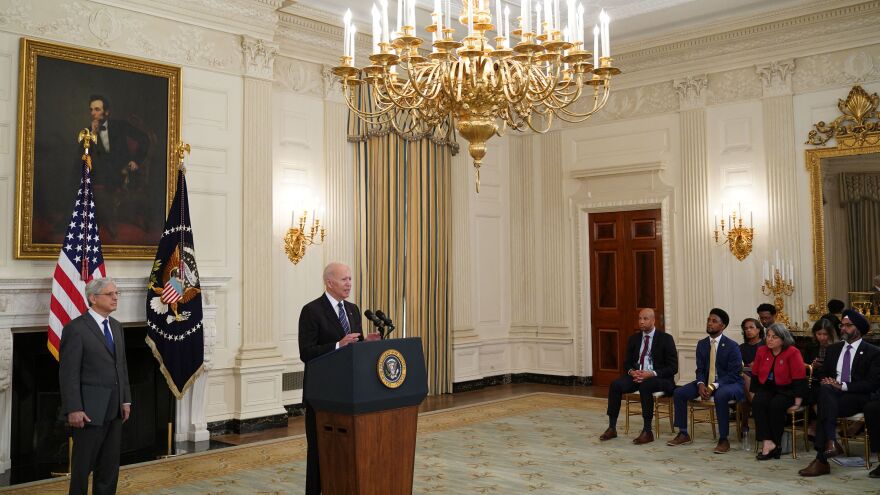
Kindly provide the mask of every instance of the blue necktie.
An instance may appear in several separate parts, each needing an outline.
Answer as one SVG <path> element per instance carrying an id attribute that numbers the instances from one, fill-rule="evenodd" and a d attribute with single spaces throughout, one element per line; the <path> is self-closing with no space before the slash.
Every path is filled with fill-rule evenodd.
<path id="1" fill-rule="evenodd" d="M 349 323 L 345 315 L 344 306 L 343 302 L 338 302 L 338 318 L 344 330 L 344 332 L 347 336 L 351 332 Z"/>
<path id="2" fill-rule="evenodd" d="M 108 321 L 110 320 L 106 319 L 103 322 L 103 330 L 105 341 L 106 346 L 111 353 L 115 355 L 115 347 Z"/>

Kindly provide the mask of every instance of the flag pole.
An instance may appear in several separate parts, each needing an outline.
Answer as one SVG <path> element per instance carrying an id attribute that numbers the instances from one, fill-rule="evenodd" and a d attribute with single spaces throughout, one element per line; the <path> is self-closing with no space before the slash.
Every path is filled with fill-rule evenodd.
<path id="1" fill-rule="evenodd" d="M 78 142 L 82 143 L 83 149 L 82 159 L 86 166 L 83 171 L 83 180 L 86 174 L 90 174 L 92 167 L 92 160 L 89 151 L 91 145 L 97 141 L 97 136 L 87 128 L 83 128 L 78 135 Z M 88 282 L 90 277 L 88 256 L 83 256 L 80 267 L 80 277 L 82 281 Z M 83 204 L 84 213 L 82 220 L 84 225 L 83 232 L 89 232 L 89 215 L 91 204 Z M 87 253 L 88 239 L 88 234 L 82 238 L 83 253 Z M 90 181 L 82 180 L 83 188 L 87 189 L 91 187 Z"/>

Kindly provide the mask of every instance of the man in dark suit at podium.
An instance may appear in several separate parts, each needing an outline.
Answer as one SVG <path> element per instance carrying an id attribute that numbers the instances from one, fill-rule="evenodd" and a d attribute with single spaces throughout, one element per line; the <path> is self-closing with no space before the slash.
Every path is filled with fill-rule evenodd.
<path id="1" fill-rule="evenodd" d="M 352 285 L 352 275 L 350 267 L 344 264 L 333 262 L 325 267 L 323 274 L 325 293 L 302 308 L 299 320 L 299 349 L 301 360 L 306 363 L 315 358 L 339 348 L 363 340 L 361 319 L 359 306 L 344 300 L 349 297 Z M 306 495 L 321 494 L 321 486 L 317 445 L 317 433 L 314 409 L 306 402 L 305 422 L 308 449 L 307 456 Z M 379 334 L 369 334 L 367 340 L 378 339 Z"/>

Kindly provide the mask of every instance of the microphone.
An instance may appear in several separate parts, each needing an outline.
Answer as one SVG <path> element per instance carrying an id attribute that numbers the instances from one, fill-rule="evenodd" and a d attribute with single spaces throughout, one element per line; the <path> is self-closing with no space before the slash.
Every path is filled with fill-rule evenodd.
<path id="1" fill-rule="evenodd" d="M 384 324 L 388 328 L 385 334 L 386 336 L 392 332 L 395 328 L 395 327 L 391 319 L 386 316 L 381 310 L 377 310 L 375 314 Z"/>
<path id="2" fill-rule="evenodd" d="M 379 332 L 381 337 L 384 339 L 384 321 L 375 314 L 370 310 L 368 309 L 364 311 L 364 316 L 368 318 L 372 322 Z"/>

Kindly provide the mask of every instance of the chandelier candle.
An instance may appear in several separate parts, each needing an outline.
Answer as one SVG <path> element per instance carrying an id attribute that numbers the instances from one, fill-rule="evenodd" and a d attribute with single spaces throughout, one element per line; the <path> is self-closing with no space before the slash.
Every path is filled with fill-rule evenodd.
<path id="1" fill-rule="evenodd" d="M 449 0 L 434 0 L 433 18 L 425 28 L 434 38 L 426 41 L 416 35 L 415 0 L 398 0 L 397 32 L 388 35 L 387 0 L 380 0 L 381 9 L 374 8 L 373 45 L 368 64 L 360 68 L 353 63 L 354 44 L 345 43 L 340 65 L 332 70 L 341 80 L 343 93 L 350 110 L 369 125 L 389 125 L 397 129 L 404 122 L 418 132 L 429 132 L 438 126 L 452 125 L 469 144 L 468 149 L 474 163 L 478 193 L 480 168 L 486 153 L 486 141 L 510 128 L 517 131 L 549 132 L 555 119 L 576 123 L 583 122 L 604 107 L 610 95 L 612 78 L 620 73 L 609 56 L 599 57 L 599 36 L 603 39 L 603 53 L 608 54 L 608 14 L 599 19 L 592 53 L 584 48 L 583 7 L 570 0 L 567 23 L 563 23 L 558 0 L 522 0 L 519 29 L 510 30 L 510 7 L 499 0 L 495 0 L 493 9 L 491 0 L 463 0 L 456 12 L 457 27 L 452 27 L 452 5 Z M 427 57 L 420 52 L 429 42 L 431 50 Z M 361 108 L 359 101 L 371 101 L 371 108 Z M 490 32 L 496 34 L 494 48 L 490 44 Z M 379 36 L 376 35 L 376 12 L 379 16 Z M 532 7 L 539 13 L 532 24 Z M 456 35 L 465 26 L 466 36 Z"/>

